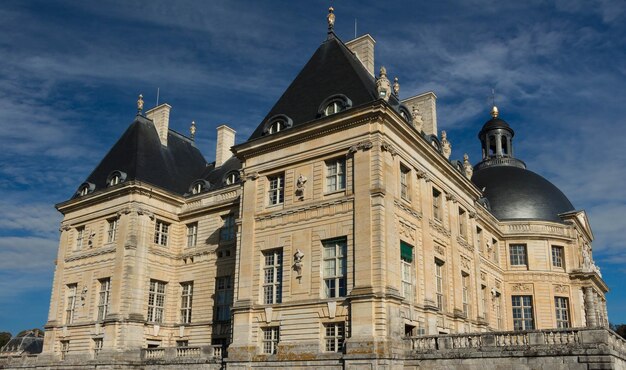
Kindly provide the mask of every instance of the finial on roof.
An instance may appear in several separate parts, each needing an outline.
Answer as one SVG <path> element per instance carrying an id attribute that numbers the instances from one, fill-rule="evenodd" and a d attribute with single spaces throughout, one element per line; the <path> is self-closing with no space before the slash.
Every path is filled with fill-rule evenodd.
<path id="1" fill-rule="evenodd" d="M 471 179 L 473 175 L 473 167 L 470 162 L 469 159 L 469 157 L 467 153 L 465 153 L 463 157 L 463 165 L 464 173 L 466 178 L 471 180 Z"/>
<path id="2" fill-rule="evenodd" d="M 400 86 L 398 78 L 399 77 L 395 77 L 394 80 L 393 89 L 394 95 L 399 96 Z"/>
<path id="3" fill-rule="evenodd" d="M 379 76 L 376 81 L 376 86 L 378 97 L 388 101 L 389 97 L 391 93 L 391 88 L 390 83 L 387 77 L 386 67 L 381 66 Z"/>
<path id="4" fill-rule="evenodd" d="M 328 26 L 328 31 L 329 33 L 333 32 L 334 25 L 335 21 L 334 9 L 331 5 L 328 10 L 329 12 L 327 16 Z"/>
<path id="5" fill-rule="evenodd" d="M 137 104 L 137 108 L 138 114 L 141 114 L 144 106 L 143 96 L 141 93 L 138 97 Z"/>
<path id="6" fill-rule="evenodd" d="M 447 134 L 445 130 L 441 132 L 441 151 L 445 158 L 449 160 L 452 151 L 452 147 L 451 143 L 447 140 Z"/>
<path id="7" fill-rule="evenodd" d="M 497 106 L 493 105 L 491 112 L 491 116 L 494 118 L 497 118 L 499 114 L 499 112 Z"/>
<path id="8" fill-rule="evenodd" d="M 190 137 L 193 141 L 195 139 L 196 127 L 195 121 L 193 121 L 191 122 L 190 131 Z"/>
<path id="9" fill-rule="evenodd" d="M 422 131 L 423 125 L 423 121 L 422 116 L 417 106 L 413 105 L 411 114 L 412 116 L 412 121 L 413 125 L 417 130 L 417 131 L 421 133 Z"/>

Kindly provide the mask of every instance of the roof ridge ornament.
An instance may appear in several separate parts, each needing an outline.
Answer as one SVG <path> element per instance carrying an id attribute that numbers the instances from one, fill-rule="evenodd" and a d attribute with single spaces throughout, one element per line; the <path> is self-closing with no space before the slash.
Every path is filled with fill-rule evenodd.
<path id="1" fill-rule="evenodd" d="M 499 111 L 497 107 L 498 106 L 493 105 L 491 112 L 492 113 L 490 113 L 493 118 L 497 118 L 499 115 Z"/>
<path id="2" fill-rule="evenodd" d="M 196 124 L 195 121 L 193 121 L 191 122 L 190 131 L 190 137 L 193 142 L 195 139 L 196 128 Z"/>
<path id="3" fill-rule="evenodd" d="M 387 77 L 387 72 L 385 67 L 381 65 L 379 76 L 376 81 L 376 88 L 378 95 L 378 97 L 383 99 L 388 102 L 389 96 L 391 92 L 391 86 L 389 81 Z"/>
<path id="4" fill-rule="evenodd" d="M 398 77 L 396 77 L 394 78 L 393 89 L 394 94 L 397 98 L 399 96 L 400 86 Z"/>
<path id="5" fill-rule="evenodd" d="M 139 94 L 137 102 L 137 112 L 140 116 L 142 113 L 142 111 L 144 106 L 143 95 L 141 94 Z"/>
<path id="6" fill-rule="evenodd" d="M 327 20 L 328 24 L 328 32 L 329 34 L 334 33 L 333 29 L 334 29 L 335 18 L 334 9 L 331 5 L 328 10 Z"/>

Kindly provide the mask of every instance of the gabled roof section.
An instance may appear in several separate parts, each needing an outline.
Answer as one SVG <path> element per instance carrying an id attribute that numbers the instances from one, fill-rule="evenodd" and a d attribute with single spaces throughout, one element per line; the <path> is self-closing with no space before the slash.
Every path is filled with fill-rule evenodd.
<path id="1" fill-rule="evenodd" d="M 250 137 L 249 140 L 263 136 L 264 126 L 268 119 L 276 115 L 285 115 L 292 119 L 294 127 L 319 118 L 318 110 L 325 99 L 333 95 L 342 94 L 348 97 L 352 102 L 353 107 L 377 100 L 375 81 L 355 55 L 332 32 L 328 39 L 320 46 Z"/>
<path id="2" fill-rule="evenodd" d="M 207 166 L 206 160 L 190 139 L 172 130 L 168 130 L 168 137 L 167 146 L 161 145 L 158 134 L 152 121 L 142 116 L 138 115 L 128 128 L 85 181 L 95 185 L 95 192 L 101 191 L 107 187 L 107 178 L 114 171 L 120 171 L 126 174 L 125 181 L 139 181 L 154 185 L 182 196 L 187 191 L 192 181 L 200 177 Z"/>

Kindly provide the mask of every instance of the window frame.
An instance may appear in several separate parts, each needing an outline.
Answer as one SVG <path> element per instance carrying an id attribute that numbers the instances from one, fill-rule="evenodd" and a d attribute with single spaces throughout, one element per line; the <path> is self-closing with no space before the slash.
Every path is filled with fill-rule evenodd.
<path id="1" fill-rule="evenodd" d="M 149 283 L 148 300 L 148 310 L 146 318 L 146 321 L 153 323 L 162 323 L 164 319 L 165 309 L 165 302 L 166 296 L 167 282 L 162 281 L 154 279 L 150 279 Z"/>
<path id="2" fill-rule="evenodd" d="M 556 296 L 554 298 L 555 310 L 556 328 L 568 328 L 571 326 L 570 319 L 570 308 L 569 301 L 568 297 Z"/>
<path id="3" fill-rule="evenodd" d="M 275 175 L 267 176 L 268 192 L 268 207 L 276 206 L 280 205 L 284 203 L 285 182 L 285 177 L 284 173 L 276 174 Z"/>
<path id="4" fill-rule="evenodd" d="M 110 276 L 106 278 L 98 279 L 99 284 L 98 301 L 97 321 L 101 321 L 105 320 L 110 308 L 111 279 Z"/>
<path id="5" fill-rule="evenodd" d="M 346 323 L 342 321 L 336 322 L 323 323 L 324 337 L 323 352 L 330 352 L 339 353 L 343 351 L 343 348 L 346 337 Z"/>
<path id="6" fill-rule="evenodd" d="M 334 158 L 325 161 L 326 174 L 325 179 L 326 190 L 326 194 L 342 191 L 345 191 L 346 187 L 346 179 L 347 175 L 346 166 L 347 163 L 345 158 Z"/>
<path id="7" fill-rule="evenodd" d="M 167 247 L 168 245 L 169 233 L 169 229 L 171 224 L 159 219 L 158 218 L 155 222 L 154 243 L 160 246 Z"/>
<path id="8" fill-rule="evenodd" d="M 462 277 L 462 302 L 463 312 L 466 318 L 470 319 L 471 311 L 471 302 L 470 304 L 471 289 L 470 274 L 466 272 L 462 271 L 461 273 Z"/>
<path id="9" fill-rule="evenodd" d="M 400 260 L 401 268 L 401 293 L 404 298 L 410 302 L 414 302 L 415 298 L 415 250 L 414 246 L 401 240 L 400 242 L 401 254 Z M 411 255 L 409 262 L 402 252 L 403 245 L 411 248 Z"/>
<path id="10" fill-rule="evenodd" d="M 437 307 L 441 313 L 445 311 L 445 261 L 435 258 L 435 281 L 436 303 Z"/>
<path id="11" fill-rule="evenodd" d="M 563 269 L 565 269 L 565 251 L 563 246 L 553 245 L 551 245 L 551 254 L 552 266 L 556 268 Z"/>
<path id="12" fill-rule="evenodd" d="M 61 360 L 65 360 L 70 350 L 70 340 L 60 340 L 60 346 Z"/>
<path id="13" fill-rule="evenodd" d="M 103 338 L 99 337 L 101 338 L 93 338 L 93 354 L 96 358 L 103 348 Z"/>
<path id="14" fill-rule="evenodd" d="M 65 324 L 68 325 L 73 324 L 75 316 L 76 300 L 78 292 L 78 284 L 76 283 L 66 284 L 65 315 Z"/>
<path id="15" fill-rule="evenodd" d="M 511 266 L 528 266 L 527 244 L 515 243 L 513 244 L 509 244 L 509 261 Z"/>
<path id="16" fill-rule="evenodd" d="M 400 198 L 409 202 L 411 201 L 411 174 L 412 172 L 410 168 L 400 163 Z"/>
<path id="17" fill-rule="evenodd" d="M 511 301 L 513 324 L 513 331 L 528 330 L 534 330 L 534 314 L 533 295 L 511 295 Z M 516 299 L 518 300 L 518 304 L 516 304 Z M 517 318 L 516 316 L 516 312 L 518 313 Z M 528 324 L 528 323 L 530 323 L 530 328 Z"/>
<path id="18" fill-rule="evenodd" d="M 234 292 L 233 283 L 233 278 L 230 274 L 225 276 L 216 277 L 214 307 L 214 318 L 216 322 L 226 322 L 231 320 L 230 307 L 232 305 Z"/>
<path id="19" fill-rule="evenodd" d="M 443 220 L 443 211 L 442 200 L 443 192 L 439 190 L 433 186 L 432 189 L 432 208 L 433 218 L 435 221 L 442 222 Z"/>
<path id="20" fill-rule="evenodd" d="M 458 208 L 458 215 L 459 219 L 458 220 L 459 234 L 463 239 L 467 239 L 467 230 L 468 222 L 467 218 L 468 216 L 468 212 L 460 206 Z"/>
<path id="21" fill-rule="evenodd" d="M 340 237 L 322 240 L 322 262 L 324 298 L 338 298 L 347 296 L 347 237 Z M 326 252 L 332 250 L 332 254 Z M 331 274 L 330 268 L 333 270 Z"/>
<path id="22" fill-rule="evenodd" d="M 198 228 L 198 221 L 186 224 L 186 233 L 187 231 L 186 240 L 187 240 L 186 245 L 187 248 L 192 248 L 197 246 Z"/>
<path id="23" fill-rule="evenodd" d="M 120 218 L 116 217 L 115 218 L 111 218 L 107 220 L 108 227 L 107 230 L 107 243 L 112 243 L 116 241 L 119 224 L 119 219 Z"/>
<path id="24" fill-rule="evenodd" d="M 74 248 L 77 251 L 82 250 L 84 245 L 86 227 L 84 225 L 82 226 L 77 226 L 75 229 L 77 234 L 76 235 L 75 243 Z"/>
<path id="25" fill-rule="evenodd" d="M 268 326 L 261 328 L 262 333 L 261 337 L 262 343 L 262 354 L 272 355 L 277 353 L 277 347 L 280 342 L 280 326 Z"/>
<path id="26" fill-rule="evenodd" d="M 192 311 L 193 301 L 194 285 L 194 281 L 186 281 L 180 283 L 181 291 L 180 319 L 180 324 L 190 324 L 192 321 Z"/>
<path id="27" fill-rule="evenodd" d="M 221 243 L 232 242 L 236 239 L 236 219 L 234 213 L 229 213 L 229 214 L 221 216 L 223 223 L 219 230 L 219 240 Z"/>
<path id="28" fill-rule="evenodd" d="M 283 256 L 283 248 L 278 248 L 265 251 L 263 251 L 263 281 L 262 300 L 263 304 L 278 304 L 282 302 L 282 278 Z"/>

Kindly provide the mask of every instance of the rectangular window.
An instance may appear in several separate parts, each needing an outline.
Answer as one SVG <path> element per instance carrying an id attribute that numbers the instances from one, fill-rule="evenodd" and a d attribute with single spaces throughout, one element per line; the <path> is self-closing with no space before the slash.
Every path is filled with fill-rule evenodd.
<path id="1" fill-rule="evenodd" d="M 97 356 L 99 354 L 103 347 L 103 338 L 94 338 L 93 341 L 93 352 L 94 356 Z"/>
<path id="2" fill-rule="evenodd" d="M 330 323 L 324 324 L 325 336 L 324 334 L 325 348 L 325 352 L 338 352 L 342 351 L 343 345 L 345 338 L 345 323 L 341 322 L 342 323 Z"/>
<path id="3" fill-rule="evenodd" d="M 110 288 L 111 290 L 110 282 L 110 278 L 106 278 L 104 279 L 100 279 L 99 282 L 100 287 L 99 289 L 98 312 L 98 316 L 97 320 L 100 321 L 104 320 L 109 310 L 110 298 Z"/>
<path id="4" fill-rule="evenodd" d="M 149 294 L 148 301 L 148 308 L 147 321 L 159 323 L 163 321 L 164 305 L 165 295 L 165 291 L 166 283 L 161 281 L 154 280 L 150 280 Z"/>
<path id="5" fill-rule="evenodd" d="M 346 185 L 346 181 L 345 170 L 346 164 L 345 159 L 341 158 L 326 161 L 326 192 L 332 192 L 337 191 L 345 189 Z"/>
<path id="6" fill-rule="evenodd" d="M 400 242 L 401 256 L 401 267 L 402 289 L 402 294 L 404 298 L 412 302 L 414 295 L 414 290 L 413 263 L 413 248 L 414 247 L 403 241 Z"/>
<path id="7" fill-rule="evenodd" d="M 277 249 L 263 253 L 264 259 L 264 263 L 263 304 L 272 304 L 281 303 L 282 297 L 282 249 Z"/>
<path id="8" fill-rule="evenodd" d="M 564 251 L 563 247 L 559 246 L 552 246 L 552 263 L 554 267 L 564 268 Z"/>
<path id="9" fill-rule="evenodd" d="M 400 191 L 402 199 L 409 200 L 410 200 L 410 189 L 409 185 L 410 179 L 410 171 L 411 170 L 406 167 L 401 165 L 400 168 Z"/>
<path id="10" fill-rule="evenodd" d="M 509 246 L 510 252 L 510 261 L 511 265 L 527 265 L 526 245 L 522 244 L 513 244 Z"/>
<path id="11" fill-rule="evenodd" d="M 220 242 L 226 242 L 233 241 L 236 235 L 235 232 L 235 216 L 232 214 L 230 214 L 222 217 L 223 224 L 220 230 Z"/>
<path id="12" fill-rule="evenodd" d="M 483 252 L 482 239 L 482 230 L 480 227 L 476 227 L 476 248 L 481 252 Z"/>
<path id="13" fill-rule="evenodd" d="M 325 298 L 343 297 L 346 296 L 347 268 L 346 264 L 347 242 L 346 237 L 322 241 L 323 247 L 324 278 L 325 286 Z"/>
<path id="14" fill-rule="evenodd" d="M 481 285 L 481 306 L 483 317 L 487 322 L 488 318 L 488 309 L 487 298 L 488 294 L 487 292 L 487 288 L 485 285 Z"/>
<path id="15" fill-rule="evenodd" d="M 491 245 L 492 251 L 492 257 L 494 261 L 498 262 L 498 242 L 496 239 L 492 239 Z"/>
<path id="16" fill-rule="evenodd" d="M 462 273 L 462 296 L 463 312 L 466 318 L 469 318 L 470 314 L 470 304 L 469 300 L 470 292 L 470 283 L 469 274 L 465 273 Z"/>
<path id="17" fill-rule="evenodd" d="M 164 222 L 165 221 L 157 220 L 155 224 L 155 226 L 154 243 L 163 246 L 167 246 L 168 240 L 168 238 L 169 224 Z"/>
<path id="18" fill-rule="evenodd" d="M 60 340 L 61 350 L 61 360 L 65 360 L 69 352 L 70 346 L 70 341 L 68 340 L 62 340 L 61 342 Z"/>
<path id="19" fill-rule="evenodd" d="M 181 283 L 181 307 L 180 311 L 181 315 L 180 318 L 180 322 L 184 324 L 191 323 L 192 313 L 193 289 L 193 281 L 185 282 Z"/>
<path id="20" fill-rule="evenodd" d="M 268 177 L 269 185 L 269 189 L 268 193 L 269 199 L 268 201 L 269 205 L 275 205 L 282 204 L 284 200 L 284 174 L 273 176 Z"/>
<path id="21" fill-rule="evenodd" d="M 225 276 L 223 277 L 218 277 L 216 280 L 215 305 L 215 317 L 216 321 L 230 321 L 230 307 L 233 301 L 233 289 L 232 280 L 231 276 Z"/>
<path id="22" fill-rule="evenodd" d="M 441 221 L 442 217 L 441 202 L 441 192 L 434 188 L 432 190 L 432 197 L 433 217 L 436 221 L 437 220 Z"/>
<path id="23" fill-rule="evenodd" d="M 444 310 L 444 270 L 444 262 L 437 259 L 435 259 L 435 268 L 436 288 L 436 292 L 437 306 L 440 311 Z"/>
<path id="24" fill-rule="evenodd" d="M 512 296 L 512 302 L 513 318 L 514 330 L 530 330 L 534 329 L 533 314 L 532 300 L 532 296 Z"/>
<path id="25" fill-rule="evenodd" d="M 82 249 L 83 245 L 84 238 L 85 234 L 85 227 L 83 226 L 76 228 L 76 238 L 75 249 L 78 250 Z"/>
<path id="26" fill-rule="evenodd" d="M 189 347 L 189 341 L 187 340 L 177 340 L 176 343 L 176 347 Z"/>
<path id="27" fill-rule="evenodd" d="M 187 247 L 195 247 L 197 244 L 198 222 L 194 222 L 194 223 L 187 224 Z"/>
<path id="28" fill-rule="evenodd" d="M 501 296 L 499 292 L 496 292 L 496 296 L 494 300 L 494 310 L 496 317 L 497 327 L 498 329 L 502 329 L 503 325 L 502 324 L 502 319 L 501 300 Z"/>
<path id="29" fill-rule="evenodd" d="M 110 243 L 114 242 L 116 240 L 118 224 L 118 219 L 116 218 L 112 219 L 108 220 L 108 221 L 107 242 Z"/>
<path id="30" fill-rule="evenodd" d="M 68 284 L 66 288 L 66 315 L 65 324 L 72 324 L 74 319 L 76 301 L 77 289 L 77 284 Z"/>
<path id="31" fill-rule="evenodd" d="M 564 297 L 555 297 L 555 306 L 556 316 L 557 328 L 567 328 L 570 326 L 569 321 L 569 305 L 568 298 Z"/>
<path id="32" fill-rule="evenodd" d="M 279 336 L 279 327 L 268 327 L 262 328 L 263 344 L 263 354 L 276 354 L 278 344 L 280 339 Z"/>
<path id="33" fill-rule="evenodd" d="M 458 214 L 459 220 L 458 218 L 459 231 L 459 235 L 464 238 L 467 238 L 467 215 L 466 211 L 459 207 Z"/>

